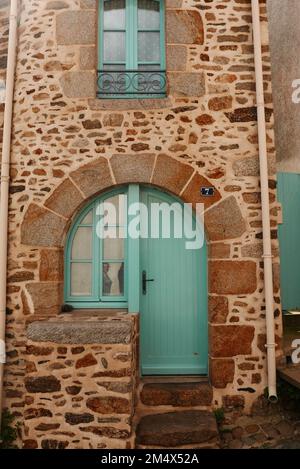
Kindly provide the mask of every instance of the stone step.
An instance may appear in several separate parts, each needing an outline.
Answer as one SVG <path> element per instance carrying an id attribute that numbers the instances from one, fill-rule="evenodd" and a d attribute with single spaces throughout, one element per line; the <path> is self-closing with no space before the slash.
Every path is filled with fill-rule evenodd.
<path id="1" fill-rule="evenodd" d="M 188 382 L 186 383 L 157 383 L 145 384 L 142 389 L 140 396 L 140 399 L 143 404 L 147 406 L 162 406 L 183 407 L 206 406 L 210 406 L 213 398 L 212 389 L 208 382 Z"/>
<path id="2" fill-rule="evenodd" d="M 209 447 L 216 446 L 219 440 L 219 435 L 216 420 L 212 411 L 192 410 L 188 411 L 183 411 L 167 413 L 149 415 L 142 417 L 137 427 L 136 442 L 138 447 L 155 447 L 170 448 L 187 447 L 191 445 L 194 447 L 202 446 L 203 447 Z"/>

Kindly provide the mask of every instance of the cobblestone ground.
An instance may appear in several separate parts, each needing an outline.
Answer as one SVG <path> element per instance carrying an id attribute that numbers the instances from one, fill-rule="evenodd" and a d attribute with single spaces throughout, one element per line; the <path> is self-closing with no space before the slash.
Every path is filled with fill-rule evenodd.
<path id="1" fill-rule="evenodd" d="M 300 449 L 300 403 L 296 404 L 291 403 L 269 404 L 265 399 L 261 399 L 254 408 L 252 416 L 241 415 L 241 411 L 233 409 L 225 412 L 225 418 L 219 427 L 221 438 L 221 445 L 222 449 L 249 449 L 253 448 L 268 449 Z"/>

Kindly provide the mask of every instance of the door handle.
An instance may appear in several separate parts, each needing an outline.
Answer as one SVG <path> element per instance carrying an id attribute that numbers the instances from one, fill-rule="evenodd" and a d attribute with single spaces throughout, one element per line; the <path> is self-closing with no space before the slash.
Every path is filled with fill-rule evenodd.
<path id="1" fill-rule="evenodd" d="M 147 293 L 147 283 L 149 282 L 153 282 L 156 280 L 152 279 L 147 279 L 147 275 L 146 271 L 143 271 L 142 274 L 142 291 L 143 295 L 146 295 Z"/>

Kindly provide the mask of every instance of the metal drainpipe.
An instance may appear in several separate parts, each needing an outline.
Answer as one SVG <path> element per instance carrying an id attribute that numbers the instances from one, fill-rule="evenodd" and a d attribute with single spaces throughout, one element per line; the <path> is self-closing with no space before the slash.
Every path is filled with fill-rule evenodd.
<path id="1" fill-rule="evenodd" d="M 265 300 L 266 311 L 267 353 L 268 385 L 269 400 L 272 402 L 277 402 L 276 377 L 276 346 L 275 339 L 274 306 L 273 273 L 270 216 L 270 210 L 268 172 L 266 130 L 265 105 L 264 97 L 263 76 L 262 51 L 260 20 L 260 11 L 259 0 L 251 0 L 252 6 L 253 27 L 255 66 L 257 103 L 258 125 L 259 159 L 260 163 L 261 198 L 262 204 L 263 242 L 264 278 Z"/>
<path id="2" fill-rule="evenodd" d="M 10 169 L 11 135 L 13 105 L 14 83 L 16 58 L 17 32 L 18 0 L 11 0 L 10 16 L 9 21 L 9 31 L 8 54 L 6 81 L 6 93 L 4 117 L 2 158 L 1 169 L 0 215 L 0 429 L 1 423 L 3 403 L 3 388 L 4 366 L 6 359 L 5 332 L 6 324 L 6 300 L 7 278 L 7 253 L 8 231 L 8 213 L 9 191 Z"/>

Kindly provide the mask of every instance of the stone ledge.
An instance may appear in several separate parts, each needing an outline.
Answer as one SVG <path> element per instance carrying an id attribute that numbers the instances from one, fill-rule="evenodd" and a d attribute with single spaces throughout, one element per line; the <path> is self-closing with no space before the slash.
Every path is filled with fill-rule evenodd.
<path id="1" fill-rule="evenodd" d="M 140 99 L 99 99 L 89 99 L 89 105 L 91 110 L 107 110 L 111 111 L 116 110 L 144 110 L 161 109 L 172 108 L 172 100 L 169 98 Z"/>
<path id="2" fill-rule="evenodd" d="M 27 338 L 34 342 L 49 342 L 63 344 L 126 344 L 130 343 L 133 334 L 134 320 L 130 320 L 116 321 L 118 320 L 86 321 L 65 322 L 59 321 L 40 321 L 29 324 L 27 331 Z"/>

